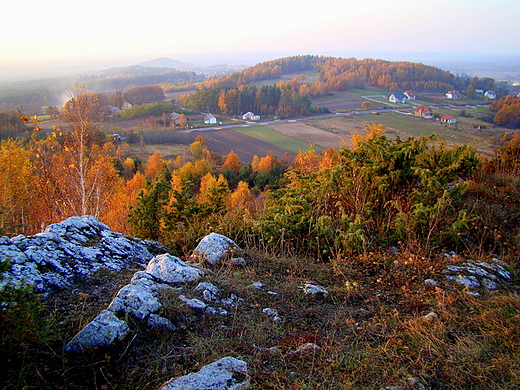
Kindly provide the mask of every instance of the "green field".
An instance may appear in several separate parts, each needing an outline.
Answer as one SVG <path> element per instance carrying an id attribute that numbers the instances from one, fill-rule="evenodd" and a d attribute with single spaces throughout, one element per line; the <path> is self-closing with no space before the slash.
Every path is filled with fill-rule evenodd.
<path id="1" fill-rule="evenodd" d="M 311 144 L 286 135 L 276 131 L 260 125 L 252 125 L 247 127 L 239 127 L 232 129 L 239 132 L 281 148 L 283 148 L 295 153 L 308 150 Z M 325 150 L 325 149 L 314 144 L 314 149 L 318 152 Z"/>

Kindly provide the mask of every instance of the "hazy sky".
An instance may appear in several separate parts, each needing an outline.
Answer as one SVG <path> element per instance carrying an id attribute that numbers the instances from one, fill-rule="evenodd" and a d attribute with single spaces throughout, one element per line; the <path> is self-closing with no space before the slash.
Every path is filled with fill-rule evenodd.
<path id="1" fill-rule="evenodd" d="M 63 0 L 20 0 L 5 6 L 0 17 L 0 66 L 22 66 L 44 65 L 52 60 L 88 64 L 96 60 L 146 60 L 192 53 L 255 51 L 282 52 L 294 54 L 330 54 L 353 51 L 445 52 L 475 52 L 520 54 L 519 41 L 520 0 L 321 0 L 259 0 L 255 1 L 215 0 L 150 0 L 146 1 L 86 0 L 81 1 Z"/>

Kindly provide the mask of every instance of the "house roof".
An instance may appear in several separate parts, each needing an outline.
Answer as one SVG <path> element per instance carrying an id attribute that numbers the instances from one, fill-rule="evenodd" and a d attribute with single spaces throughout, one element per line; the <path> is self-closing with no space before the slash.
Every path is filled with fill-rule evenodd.
<path id="1" fill-rule="evenodd" d="M 425 113 L 429 111 L 431 111 L 430 107 L 424 106 L 418 106 L 415 108 L 415 112 L 418 113 L 424 114 Z"/>
<path id="2" fill-rule="evenodd" d="M 415 96 L 415 94 L 412 90 L 408 90 L 403 93 L 406 95 L 411 96 Z"/>
<path id="3" fill-rule="evenodd" d="M 392 96 L 392 94 L 395 98 L 400 99 L 406 99 L 406 97 L 403 93 L 399 92 L 394 92 L 389 96 Z"/>
<path id="4" fill-rule="evenodd" d="M 454 119 L 455 117 L 451 115 L 449 115 L 445 114 L 447 115 L 443 115 L 441 119 L 441 120 L 446 121 L 444 120 L 448 121 Z"/>

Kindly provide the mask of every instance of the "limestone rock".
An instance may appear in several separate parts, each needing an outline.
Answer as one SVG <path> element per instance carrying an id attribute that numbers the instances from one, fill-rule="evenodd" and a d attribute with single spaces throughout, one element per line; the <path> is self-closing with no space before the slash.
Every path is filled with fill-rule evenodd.
<path id="1" fill-rule="evenodd" d="M 147 318 L 150 314 L 158 312 L 162 306 L 156 296 L 149 290 L 141 286 L 129 284 L 123 287 L 119 292 L 107 309 L 115 313 L 123 313 L 131 314 L 137 318 L 142 320 Z"/>
<path id="2" fill-rule="evenodd" d="M 149 325 L 154 328 L 159 329 L 166 329 L 171 331 L 175 331 L 177 328 L 171 321 L 166 318 L 160 316 L 156 314 L 150 314 L 147 321 L 148 325 Z"/>
<path id="3" fill-rule="evenodd" d="M 101 347 L 110 345 L 114 342 L 123 340 L 129 331 L 129 328 L 125 321 L 120 320 L 111 312 L 107 310 L 104 310 L 92 321 L 88 324 L 65 346 L 64 350 L 67 352 L 72 352 L 81 353 L 88 349 L 95 347 Z"/>
<path id="4" fill-rule="evenodd" d="M 322 287 L 317 285 L 312 282 L 306 282 L 302 288 L 304 292 L 304 294 L 313 297 L 321 297 L 326 298 L 329 294 L 329 292 Z"/>
<path id="5" fill-rule="evenodd" d="M 188 306 L 196 311 L 205 312 L 208 307 L 208 305 L 201 300 L 200 300 L 196 298 L 190 299 L 183 295 L 181 295 L 177 298 Z"/>
<path id="6" fill-rule="evenodd" d="M 248 366 L 246 362 L 232 357 L 224 357 L 224 358 L 203 367 L 198 372 L 189 374 L 169 381 L 161 386 L 159 390 L 237 390 L 246 388 L 250 386 L 247 372 Z"/>
<path id="7" fill-rule="evenodd" d="M 232 258 L 235 251 L 239 249 L 238 245 L 232 240 L 222 235 L 214 233 L 211 233 L 203 238 L 196 247 L 193 253 L 192 258 L 207 262 L 208 264 L 213 265 L 226 260 Z"/>
<path id="8" fill-rule="evenodd" d="M 10 239 L 4 236 L 0 241 L 0 261 L 10 261 L 11 265 L 10 270 L 3 275 L 3 284 L 18 285 L 23 284 L 33 286 L 36 292 L 47 294 L 54 288 L 62 289 L 71 287 L 78 278 L 88 277 L 101 268 L 117 271 L 127 268 L 138 266 L 144 267 L 147 262 L 157 254 L 165 252 L 164 247 L 158 243 L 128 237 L 120 233 L 111 231 L 107 226 L 91 216 L 72 217 L 62 222 L 51 225 L 43 232 L 30 237 L 20 235 Z"/>
<path id="9" fill-rule="evenodd" d="M 453 281 L 463 286 L 469 290 L 475 290 L 479 289 L 494 290 L 499 288 L 499 284 L 508 282 L 512 279 L 512 275 L 505 267 L 508 265 L 494 258 L 489 262 L 470 260 L 459 265 L 448 265 L 444 271 L 446 279 Z"/>
<path id="10" fill-rule="evenodd" d="M 262 311 L 262 313 L 268 316 L 272 316 L 274 317 L 279 315 L 278 311 L 276 309 L 268 308 L 264 308 Z"/>
<path id="11" fill-rule="evenodd" d="M 149 263 L 146 269 L 147 272 L 156 278 L 164 282 L 172 284 L 179 284 L 197 281 L 204 273 L 202 270 L 189 266 L 178 258 L 169 254 L 163 254 L 153 258 Z"/>

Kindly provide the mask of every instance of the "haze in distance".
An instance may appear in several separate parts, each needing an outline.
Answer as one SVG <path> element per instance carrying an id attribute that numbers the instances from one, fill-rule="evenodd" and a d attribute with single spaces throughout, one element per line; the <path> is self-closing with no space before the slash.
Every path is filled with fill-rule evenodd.
<path id="1" fill-rule="evenodd" d="M 93 0 L 86 2 L 22 0 L 11 4 L 0 16 L 0 78 L 4 80 L 85 72 L 110 67 L 131 65 L 160 57 L 167 57 L 201 66 L 220 64 L 250 66 L 262 61 L 289 55 L 308 54 L 363 58 L 367 57 L 422 62 L 455 72 L 503 65 L 519 73 L 520 51 L 517 41 L 520 6 L 519 0 L 401 0 L 393 2 L 386 0 L 351 1 L 267 0 L 259 2 L 229 0 L 224 2 L 205 0 L 174 2 L 123 3 L 110 0 Z"/>

